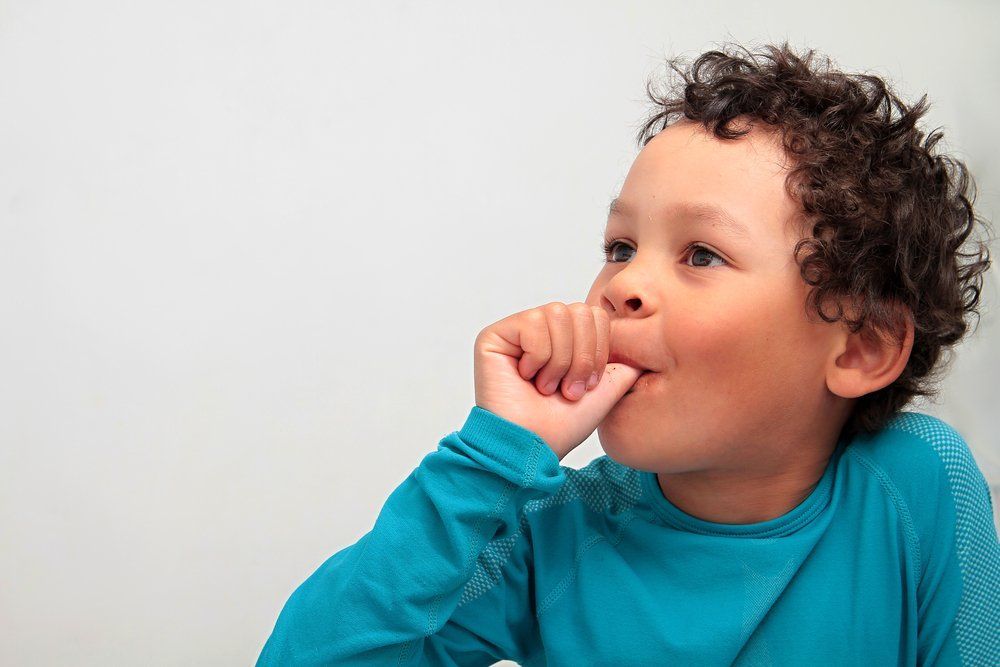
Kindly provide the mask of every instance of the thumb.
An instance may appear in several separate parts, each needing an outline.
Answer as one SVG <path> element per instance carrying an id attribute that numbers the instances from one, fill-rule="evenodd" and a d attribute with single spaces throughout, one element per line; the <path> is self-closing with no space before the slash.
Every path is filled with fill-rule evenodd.
<path id="1" fill-rule="evenodd" d="M 586 409 L 600 412 L 599 421 L 604 417 L 625 394 L 642 374 L 641 370 L 622 363 L 608 363 L 605 368 L 604 373 L 599 382 L 594 388 L 586 392 L 577 402 Z"/>

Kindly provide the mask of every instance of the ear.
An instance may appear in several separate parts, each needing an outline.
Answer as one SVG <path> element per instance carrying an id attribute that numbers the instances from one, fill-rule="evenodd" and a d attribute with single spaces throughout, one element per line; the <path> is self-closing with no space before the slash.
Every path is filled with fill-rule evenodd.
<path id="1" fill-rule="evenodd" d="M 834 349 L 827 364 L 826 383 L 831 392 L 845 398 L 857 398 L 886 387 L 898 378 L 909 360 L 914 338 L 914 327 L 911 311 L 905 306 L 894 302 L 892 306 L 896 314 L 895 338 L 887 332 L 875 332 L 866 325 L 861 331 L 852 334 L 844 324 L 835 340 Z"/>

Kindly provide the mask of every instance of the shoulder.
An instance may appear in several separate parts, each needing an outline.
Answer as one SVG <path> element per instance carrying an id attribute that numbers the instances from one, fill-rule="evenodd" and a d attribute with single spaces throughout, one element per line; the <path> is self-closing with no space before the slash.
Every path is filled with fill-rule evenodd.
<path id="1" fill-rule="evenodd" d="M 854 462 L 863 465 L 871 475 L 878 479 L 886 493 L 892 497 L 905 522 L 911 524 L 923 544 L 942 539 L 962 542 L 993 526 L 992 500 L 986 480 L 963 436 L 952 426 L 939 418 L 920 412 L 907 411 L 899 413 L 878 433 L 856 437 L 847 450 Z"/>
<path id="2" fill-rule="evenodd" d="M 916 492 L 928 491 L 927 485 L 936 483 L 947 487 L 957 503 L 971 494 L 977 496 L 985 491 L 988 497 L 988 485 L 966 440 L 954 427 L 939 418 L 921 412 L 905 411 L 894 416 L 879 433 L 860 439 L 851 445 L 879 463 L 902 484 L 909 478 L 917 485 Z"/>
<path id="3" fill-rule="evenodd" d="M 891 433 L 908 436 L 915 441 L 919 441 L 922 445 L 935 453 L 946 472 L 953 471 L 957 473 L 967 472 L 971 469 L 978 470 L 970 448 L 958 431 L 946 422 L 934 416 L 919 412 L 908 411 L 897 414 L 887 425 L 886 430 Z"/>
<path id="4" fill-rule="evenodd" d="M 869 464 L 885 475 L 900 492 L 908 496 L 915 494 L 925 495 L 930 491 L 962 493 L 969 487 L 985 486 L 985 480 L 966 441 L 956 429 L 941 419 L 921 412 L 905 411 L 897 414 L 877 433 L 857 436 L 848 449 L 853 457 Z"/>
<path id="5" fill-rule="evenodd" d="M 992 500 L 986 479 L 965 439 L 949 424 L 932 416 L 916 412 L 905 412 L 897 416 L 889 425 L 898 432 L 917 439 L 934 452 L 938 459 L 938 476 L 945 480 L 954 504 L 959 535 L 962 539 L 972 524 L 993 524 Z"/>

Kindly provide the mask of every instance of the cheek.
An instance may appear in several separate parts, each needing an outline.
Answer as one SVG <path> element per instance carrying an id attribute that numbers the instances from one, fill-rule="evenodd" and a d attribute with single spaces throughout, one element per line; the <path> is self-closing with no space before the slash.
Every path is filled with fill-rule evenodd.
<path id="1" fill-rule="evenodd" d="M 697 308 L 689 307 L 675 314 L 670 330 L 678 339 L 680 348 L 686 351 L 686 356 L 712 366 L 731 364 L 734 360 L 743 358 L 743 350 L 761 335 L 760 329 L 765 328 L 766 317 L 762 322 L 757 304 L 752 304 L 743 299 L 733 298 L 724 300 L 715 299 L 710 302 L 703 302 Z"/>
<path id="2" fill-rule="evenodd" d="M 795 347 L 802 331 L 801 315 L 788 301 L 771 298 L 774 290 L 759 286 L 723 303 L 716 303 L 711 309 L 688 315 L 684 323 L 678 322 L 678 364 L 689 366 L 694 375 L 724 395 L 745 396 L 747 392 L 759 391 L 772 376 L 780 383 L 796 365 Z"/>

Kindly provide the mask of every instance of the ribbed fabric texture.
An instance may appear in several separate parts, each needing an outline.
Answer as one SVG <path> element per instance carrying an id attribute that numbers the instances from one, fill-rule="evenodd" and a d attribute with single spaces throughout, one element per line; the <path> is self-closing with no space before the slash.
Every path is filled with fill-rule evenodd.
<path id="1" fill-rule="evenodd" d="M 472 408 L 461 430 L 449 433 L 387 499 L 371 531 L 327 560 L 290 595 L 259 657 L 257 665 L 488 665 L 505 658 L 523 665 L 1000 665 L 1000 554 L 988 486 L 964 439 L 948 424 L 920 412 L 902 412 L 880 433 L 839 442 L 815 490 L 781 518 L 753 524 L 719 524 L 688 515 L 663 496 L 654 473 L 632 469 L 602 455 L 580 470 L 565 467 L 538 435 L 477 406 Z"/>

